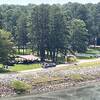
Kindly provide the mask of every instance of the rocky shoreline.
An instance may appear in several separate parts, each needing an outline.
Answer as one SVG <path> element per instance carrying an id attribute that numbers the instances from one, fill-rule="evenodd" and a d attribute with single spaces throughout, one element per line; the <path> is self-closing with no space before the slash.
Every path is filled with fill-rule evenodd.
<path id="1" fill-rule="evenodd" d="M 32 90 L 30 94 L 34 94 L 35 96 L 35 94 L 46 93 L 55 91 L 60 90 L 74 88 L 79 87 L 83 87 L 89 85 L 90 86 L 94 84 L 100 84 L 100 79 L 94 79 L 96 80 L 91 80 L 85 81 L 81 82 L 83 81 L 76 81 L 78 82 L 73 81 L 69 82 L 65 82 L 57 84 L 49 85 L 44 85 L 40 86 L 35 89 Z"/>
<path id="2" fill-rule="evenodd" d="M 93 80 L 92 79 L 88 80 L 70 80 L 66 79 L 68 80 L 65 79 L 53 82 L 48 81 L 50 82 L 36 84 L 32 86 L 32 90 L 28 93 L 24 94 L 27 95 L 32 95 L 30 94 L 36 95 L 41 93 L 45 93 L 59 90 L 68 89 L 77 87 L 81 87 L 84 86 L 82 87 L 89 85 L 89 86 L 93 84 L 100 84 L 100 78 L 97 78 Z M 17 95 L 13 89 L 6 85 L 7 86 L 3 86 L 1 89 L 0 87 L 0 94 L 1 98 L 5 97 L 18 96 L 18 93 Z"/>
<path id="3" fill-rule="evenodd" d="M 15 89 L 11 87 L 11 82 L 14 80 L 22 81 L 30 85 L 32 85 L 32 86 L 31 90 L 25 93 L 25 95 L 33 94 L 34 95 L 42 93 L 52 92 L 53 91 L 65 89 L 69 89 L 73 87 L 80 87 L 85 86 L 89 84 L 89 85 L 93 83 L 94 84 L 98 84 L 96 83 L 100 84 L 100 67 L 93 67 L 92 69 L 92 67 L 77 69 L 74 68 L 69 70 L 61 67 L 61 70 L 60 68 L 56 69 L 58 68 L 51 69 L 47 69 L 36 71 L 27 72 L 23 73 L 14 73 L 4 74 L 0 74 L 0 96 L 1 98 L 6 97 L 17 96 L 18 94 L 13 90 Z"/>

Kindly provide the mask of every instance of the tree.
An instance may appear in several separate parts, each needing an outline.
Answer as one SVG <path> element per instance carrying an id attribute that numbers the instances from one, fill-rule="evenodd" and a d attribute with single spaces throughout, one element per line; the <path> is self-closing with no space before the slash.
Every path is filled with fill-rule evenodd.
<path id="1" fill-rule="evenodd" d="M 0 30 L 0 63 L 5 64 L 6 64 L 9 59 L 10 59 L 11 55 L 13 55 L 13 47 L 12 49 L 13 46 L 13 42 L 12 44 L 10 37 L 11 35 L 12 34 L 3 30 Z"/>
<path id="2" fill-rule="evenodd" d="M 2 19 L 2 13 L 0 11 L 0 29 L 2 29 L 2 21 L 3 17 Z"/>
<path id="3" fill-rule="evenodd" d="M 17 39 L 18 43 L 17 41 L 18 45 L 18 49 L 22 48 L 23 49 L 23 53 L 24 55 L 24 50 L 26 47 L 28 41 L 28 37 L 27 34 L 28 36 L 27 25 L 27 20 L 25 16 L 23 15 L 21 16 L 20 16 L 18 21 L 17 28 Z"/>
<path id="4" fill-rule="evenodd" d="M 73 19 L 71 23 L 71 33 L 72 35 L 71 40 L 71 44 L 72 48 L 74 51 L 83 52 L 87 50 L 88 44 L 88 31 L 87 33 L 86 25 L 83 20 L 77 19 Z"/>
<path id="5" fill-rule="evenodd" d="M 100 3 L 98 3 L 96 7 L 95 20 L 94 18 L 95 22 L 95 26 L 96 32 L 95 30 L 96 34 L 96 38 L 100 38 Z"/>
<path id="6" fill-rule="evenodd" d="M 38 51 L 39 49 L 41 60 L 42 61 L 44 61 L 45 57 L 45 52 L 47 45 L 48 36 L 49 30 L 49 6 L 47 5 L 41 4 L 43 5 L 37 6 L 33 9 L 32 16 L 32 36 L 31 34 L 32 37 L 32 41 L 33 39 L 35 44 L 36 42 L 35 46 L 36 44 Z"/>
<path id="7" fill-rule="evenodd" d="M 100 33 L 99 35 L 100 29 L 100 3 L 96 4 L 87 4 L 71 3 L 72 2 L 62 5 L 58 4 L 52 5 L 40 4 L 42 5 L 34 5 L 30 4 L 26 6 L 14 5 L 0 5 L 0 28 L 1 28 L 7 31 L 11 32 L 12 40 L 13 40 L 16 47 L 23 48 L 23 54 L 24 52 L 24 47 L 25 49 L 27 42 L 30 46 L 28 47 L 34 51 L 32 52 L 37 51 L 37 54 L 41 57 L 41 61 L 45 61 L 44 60 L 49 54 L 48 58 L 50 58 L 51 55 L 51 60 L 55 61 L 57 57 L 58 53 L 62 55 L 62 53 L 65 53 L 66 55 L 66 50 L 72 46 L 72 49 L 79 52 L 80 51 L 85 51 L 88 45 L 87 44 L 91 45 L 92 44 L 96 45 L 96 42 L 97 38 L 100 38 Z M 83 44 L 85 45 L 80 48 L 84 50 L 80 50 L 79 47 L 81 47 L 81 43 Z M 71 39 L 75 38 L 75 39 L 75 46 L 73 40 Z M 83 41 L 84 42 L 85 40 L 85 44 L 81 42 Z M 88 30 L 88 34 L 86 30 L 86 28 Z M 80 37 L 81 41 L 80 43 L 79 39 Z M 78 19 L 76 22 L 75 19 Z M 79 23 L 79 25 L 76 24 Z M 76 40 L 77 38 L 78 42 Z"/>
<path id="8" fill-rule="evenodd" d="M 89 44 L 95 45 L 96 42 L 95 39 L 97 36 L 97 34 L 96 29 L 97 31 L 95 23 L 95 18 L 96 10 L 95 5 L 91 4 L 86 4 L 88 5 L 85 5 L 88 10 L 88 15 L 87 13 L 88 17 L 86 21 L 88 31 L 89 35 L 88 40 L 89 38 Z"/>
<path id="9" fill-rule="evenodd" d="M 67 40 L 68 38 L 68 34 L 69 36 L 68 31 L 66 25 L 66 20 L 64 19 L 64 15 L 60 7 L 56 5 L 53 5 L 50 10 L 50 32 L 49 36 L 50 42 L 49 40 L 50 45 L 49 43 L 50 48 L 49 46 L 51 54 L 51 58 L 53 61 L 54 63 L 56 61 L 55 56 L 57 58 L 58 51 L 61 51 L 65 49 L 65 46 L 67 42 L 65 42 L 69 40 Z"/>

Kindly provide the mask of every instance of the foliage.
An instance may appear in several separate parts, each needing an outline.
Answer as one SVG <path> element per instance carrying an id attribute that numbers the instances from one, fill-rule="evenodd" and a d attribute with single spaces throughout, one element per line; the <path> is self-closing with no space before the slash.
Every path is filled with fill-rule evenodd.
<path id="1" fill-rule="evenodd" d="M 73 21 L 72 19 L 71 26 L 71 31 L 72 35 L 71 42 L 72 49 L 75 51 L 81 52 L 85 52 L 87 50 L 88 44 L 88 37 L 87 39 L 88 33 L 87 34 L 86 24 L 84 23 L 85 22 L 79 19 L 74 19 Z"/>
<path id="2" fill-rule="evenodd" d="M 72 2 L 62 5 L 55 4 L 53 5 L 44 4 L 38 5 L 34 5 L 30 4 L 26 6 L 14 5 L 0 5 L 0 28 L 5 30 L 11 32 L 10 40 L 11 38 L 15 45 L 15 46 L 18 50 L 19 55 L 21 51 L 24 55 L 26 49 L 32 49 L 32 52 L 37 51 L 37 53 L 41 58 L 42 61 L 44 61 L 46 57 L 46 52 L 48 52 L 48 56 L 52 61 L 57 62 L 56 59 L 58 55 L 59 57 L 59 53 L 63 53 L 65 56 L 69 48 L 70 49 L 71 49 L 78 52 L 85 52 L 90 44 L 95 45 L 96 45 L 96 41 L 100 36 L 99 34 L 100 30 L 100 3 L 96 4 L 85 4 L 71 3 Z M 3 47 L 2 48 L 0 43 L 0 51 L 1 51 Z M 6 57 L 3 57 L 3 59 L 7 59 L 7 55 Z M 22 51 L 23 48 L 23 53 Z M 6 60 L 1 60 L 4 61 Z"/>
<path id="3" fill-rule="evenodd" d="M 24 50 L 26 47 L 28 42 L 28 38 L 27 33 L 28 35 L 27 26 L 27 17 L 26 19 L 25 15 L 22 14 L 19 18 L 17 24 L 17 39 L 18 43 L 17 41 L 18 49 L 21 48 L 23 48 L 23 55 L 25 51 Z"/>
<path id="4" fill-rule="evenodd" d="M 12 34 L 3 30 L 0 30 L 0 63 L 5 64 L 6 64 L 6 63 L 10 58 L 11 60 L 11 55 L 13 55 L 14 51 L 12 47 L 13 47 L 13 42 L 12 44 L 10 37 L 11 35 Z"/>
<path id="5" fill-rule="evenodd" d="M 33 47 L 35 42 L 36 49 L 37 48 L 40 53 L 41 59 L 41 61 L 44 61 L 45 57 L 45 49 L 47 48 L 48 38 L 49 34 L 48 36 L 49 30 L 49 5 L 40 4 L 42 5 L 34 7 L 31 17 L 32 21 L 32 33 L 29 35 L 31 35 L 31 39 L 32 41 L 31 40 Z"/>
<path id="6" fill-rule="evenodd" d="M 32 54 L 32 50 L 30 49 L 28 49 L 24 51 L 24 55 Z M 20 49 L 20 55 L 23 55 L 23 49 Z M 15 50 L 17 56 L 19 53 L 18 49 Z"/>
<path id="7" fill-rule="evenodd" d="M 13 82 L 12 80 L 11 87 L 14 88 L 15 92 L 18 94 L 22 94 L 29 91 L 31 89 L 31 85 L 28 84 L 22 81 L 14 80 Z"/>
<path id="8" fill-rule="evenodd" d="M 12 71 L 2 68 L 0 68 L 0 73 L 8 73 Z"/>
<path id="9" fill-rule="evenodd" d="M 72 63 L 73 62 L 77 62 L 77 58 L 74 56 L 68 56 L 67 58 L 67 62 Z"/>
<path id="10" fill-rule="evenodd" d="M 63 56 L 59 57 L 57 57 L 57 62 L 55 63 L 60 64 L 65 63 L 65 57 Z"/>

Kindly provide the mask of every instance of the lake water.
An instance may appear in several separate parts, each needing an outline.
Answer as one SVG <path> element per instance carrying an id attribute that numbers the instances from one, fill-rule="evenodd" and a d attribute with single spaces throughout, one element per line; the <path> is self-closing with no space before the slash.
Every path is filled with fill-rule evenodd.
<path id="1" fill-rule="evenodd" d="M 4 99 L 0 99 L 1 100 L 100 100 L 100 85 L 90 85 L 92 86 L 88 86 L 79 88 L 72 88 L 68 90 L 68 89 L 57 91 L 43 94 L 37 95 L 33 96 L 35 95 L 25 96 L 17 97 Z"/>

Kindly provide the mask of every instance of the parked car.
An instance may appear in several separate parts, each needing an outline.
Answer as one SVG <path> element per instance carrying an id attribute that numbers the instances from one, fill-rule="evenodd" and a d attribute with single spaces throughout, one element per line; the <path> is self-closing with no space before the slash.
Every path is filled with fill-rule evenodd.
<path id="1" fill-rule="evenodd" d="M 42 62 L 42 67 L 45 68 L 56 67 L 56 64 L 54 63 L 48 63 L 44 62 L 43 64 Z"/>

